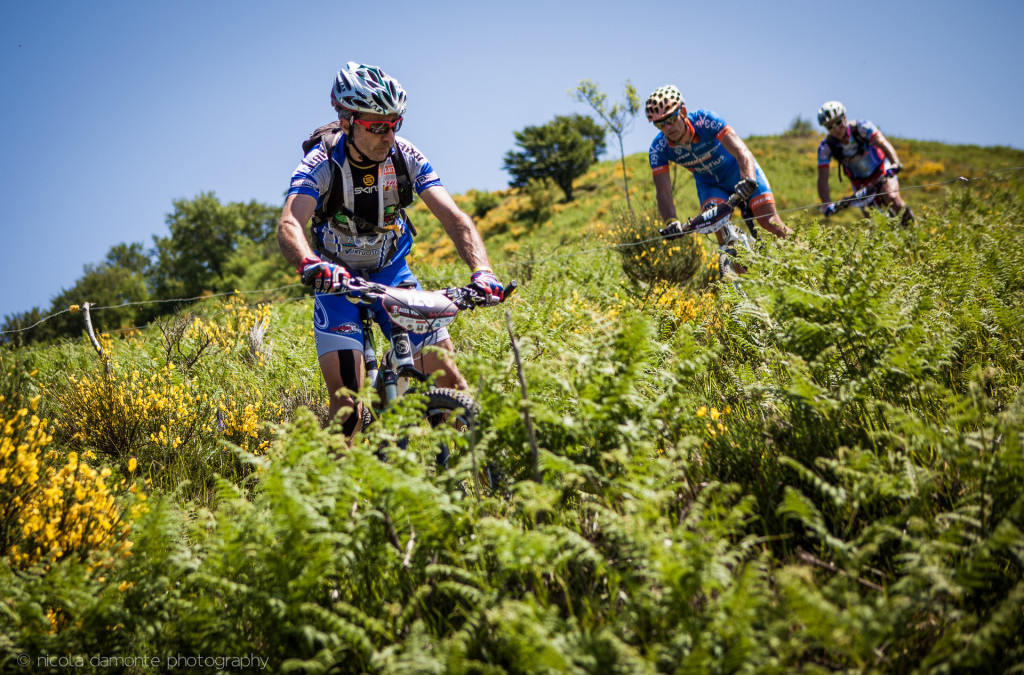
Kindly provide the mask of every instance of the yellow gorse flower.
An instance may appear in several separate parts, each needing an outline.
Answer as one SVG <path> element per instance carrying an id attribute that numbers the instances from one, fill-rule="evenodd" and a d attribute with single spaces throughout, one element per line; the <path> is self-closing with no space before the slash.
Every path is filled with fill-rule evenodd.
<path id="1" fill-rule="evenodd" d="M 22 567 L 75 554 L 84 555 L 100 547 L 127 554 L 129 544 L 125 541 L 129 525 L 122 520 L 121 510 L 115 500 L 110 469 L 96 470 L 75 452 L 68 453 L 61 464 L 47 467 L 42 459 L 53 437 L 47 432 L 47 422 L 21 408 L 2 422 L 3 434 L 0 438 L 0 522 L 13 524 L 13 530 L 8 530 L 6 536 L 13 543 L 7 552 L 13 564 Z M 35 408 L 37 400 L 29 402 Z"/>

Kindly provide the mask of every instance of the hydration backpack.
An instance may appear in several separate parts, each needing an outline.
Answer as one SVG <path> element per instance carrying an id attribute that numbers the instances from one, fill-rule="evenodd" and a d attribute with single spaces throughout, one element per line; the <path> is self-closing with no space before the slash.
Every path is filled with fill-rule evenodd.
<path id="1" fill-rule="evenodd" d="M 331 186 L 328 193 L 314 215 L 314 222 L 321 222 L 328 219 L 330 214 L 341 212 L 350 217 L 355 217 L 344 204 L 340 189 L 336 194 L 333 187 L 341 184 L 338 165 L 331 160 Z M 412 182 L 405 157 L 397 148 L 397 143 L 390 152 L 390 157 L 394 166 L 397 180 L 400 208 L 404 209 L 412 203 L 414 198 Z M 307 154 L 316 144 L 322 142 L 329 159 L 343 133 L 339 120 L 317 127 L 302 144 L 303 155 Z"/>
<path id="2" fill-rule="evenodd" d="M 826 135 L 825 140 L 833 156 L 839 165 L 838 175 L 841 181 L 844 172 L 850 175 L 844 164 L 845 155 L 843 151 L 843 143 L 830 134 Z M 863 137 L 858 123 L 854 122 L 853 124 L 848 124 L 852 139 L 857 143 L 857 152 L 855 156 L 858 156 L 868 150 L 870 145 L 869 140 Z"/>

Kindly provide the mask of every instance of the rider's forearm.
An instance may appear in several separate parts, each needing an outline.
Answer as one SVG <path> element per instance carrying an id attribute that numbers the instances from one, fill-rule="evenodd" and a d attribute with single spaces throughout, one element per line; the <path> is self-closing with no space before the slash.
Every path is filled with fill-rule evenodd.
<path id="1" fill-rule="evenodd" d="M 674 201 L 670 195 L 664 195 L 659 193 L 657 197 L 657 206 L 662 219 L 665 221 L 675 220 L 677 217 Z"/>
<path id="2" fill-rule="evenodd" d="M 453 243 L 460 258 L 473 270 L 483 267 L 490 267 L 489 259 L 483 241 L 472 220 L 469 216 L 463 213 L 447 222 L 441 223 Z"/>
<path id="3" fill-rule="evenodd" d="M 736 158 L 740 169 L 741 177 L 745 179 L 747 178 L 756 179 L 756 163 L 751 152 L 744 146 L 744 152 L 741 152 Z"/>
<path id="4" fill-rule="evenodd" d="M 307 195 L 293 194 L 287 198 L 279 220 L 277 236 L 279 247 L 287 261 L 297 270 L 304 258 L 317 257 L 313 251 L 305 234 L 305 225 L 312 218 L 316 205 L 316 200 L 312 197 Z"/>
<path id="5" fill-rule="evenodd" d="M 746 144 L 734 131 L 731 131 L 722 138 L 721 143 L 725 148 L 736 160 L 740 170 L 741 178 L 756 178 L 756 162 L 752 153 Z"/>
<path id="6" fill-rule="evenodd" d="M 283 255 L 291 266 L 298 268 L 304 258 L 316 257 L 305 237 L 302 226 L 294 219 L 286 215 L 282 217 L 279 223 L 277 235 L 278 244 Z"/>
<path id="7" fill-rule="evenodd" d="M 819 174 L 817 185 L 817 189 L 820 201 L 823 203 L 828 203 L 831 201 L 830 186 L 827 173 L 824 178 Z"/>
<path id="8" fill-rule="evenodd" d="M 899 162 L 898 156 L 894 147 L 890 141 L 879 131 L 871 140 L 871 143 L 875 145 L 881 149 L 888 160 L 894 164 L 898 164 Z"/>

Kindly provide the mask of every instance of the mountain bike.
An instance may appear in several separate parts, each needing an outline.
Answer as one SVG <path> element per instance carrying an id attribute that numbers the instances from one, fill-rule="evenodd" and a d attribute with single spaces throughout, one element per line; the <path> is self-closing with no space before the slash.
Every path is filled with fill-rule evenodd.
<path id="1" fill-rule="evenodd" d="M 735 262 L 738 244 L 744 246 L 747 250 L 751 250 L 749 238 L 732 223 L 731 218 L 734 208 L 739 207 L 753 238 L 758 239 L 754 217 L 747 204 L 737 193 L 733 193 L 725 202 L 715 202 L 698 215 L 681 224 L 673 224 L 658 231 L 664 239 L 672 239 L 691 234 L 709 234 L 724 230 L 724 243 L 719 246 L 718 270 L 721 279 L 726 279 L 746 271 L 742 266 Z"/>
<path id="2" fill-rule="evenodd" d="M 882 191 L 882 186 L 889 178 L 897 175 L 902 167 L 894 167 L 888 172 L 883 172 L 877 179 L 853 192 L 854 193 L 835 202 L 835 210 L 829 215 L 833 215 L 851 207 L 859 208 L 866 218 L 869 214 L 869 209 L 873 209 L 894 217 L 900 216 L 888 199 L 889 191 Z M 908 205 L 902 218 L 903 225 L 913 220 L 913 215 Z"/>
<path id="3" fill-rule="evenodd" d="M 367 382 L 377 390 L 378 396 L 373 413 L 363 407 L 363 427 L 384 412 L 410 389 L 410 382 L 427 383 L 430 377 L 416 367 L 409 333 L 427 334 L 451 324 L 461 311 L 474 309 L 487 303 L 487 297 L 473 286 L 425 290 L 404 286 L 391 287 L 352 276 L 340 292 L 359 305 L 363 334 L 363 358 Z M 468 393 L 457 389 L 429 386 L 422 392 L 426 398 L 425 419 L 432 429 L 442 424 L 452 424 L 460 431 L 472 430 L 479 407 Z M 378 359 L 374 336 L 371 306 L 378 301 L 392 321 L 390 348 Z M 442 444 L 437 457 L 438 466 L 446 466 L 450 453 L 446 444 Z M 514 280 L 505 287 L 502 303 L 514 292 L 517 286 Z"/>

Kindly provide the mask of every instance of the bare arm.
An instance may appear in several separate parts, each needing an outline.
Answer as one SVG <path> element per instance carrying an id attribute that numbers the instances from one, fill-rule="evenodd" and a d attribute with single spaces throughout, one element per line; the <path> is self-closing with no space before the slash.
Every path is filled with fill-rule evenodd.
<path id="1" fill-rule="evenodd" d="M 894 147 L 883 134 L 879 131 L 870 139 L 870 143 L 880 148 L 892 164 L 899 164 L 898 157 Z"/>
<path id="2" fill-rule="evenodd" d="M 672 190 L 671 177 L 669 172 L 652 175 L 656 192 L 656 201 L 659 212 L 662 218 L 666 222 L 677 218 Z"/>
<path id="3" fill-rule="evenodd" d="M 723 146 L 738 162 L 740 170 L 741 178 L 755 178 L 755 169 L 756 163 L 752 153 L 743 141 L 734 131 L 730 130 L 727 134 L 722 137 L 720 141 Z"/>
<path id="4" fill-rule="evenodd" d="M 820 201 L 823 203 L 827 203 L 831 202 L 829 178 L 830 168 L 831 164 L 827 165 L 822 165 L 818 167 L 817 189 Z"/>
<path id="5" fill-rule="evenodd" d="M 291 194 L 286 200 L 279 223 L 277 235 L 279 246 L 285 258 L 296 270 L 305 257 L 316 257 L 305 235 L 305 226 L 313 216 L 316 208 L 316 200 L 309 195 L 297 194 Z"/>
<path id="6" fill-rule="evenodd" d="M 448 191 L 443 186 L 435 186 L 425 190 L 419 195 L 433 215 L 439 220 L 448 236 L 451 238 L 460 257 L 473 270 L 491 265 L 481 237 L 469 215 L 458 208 Z"/>

